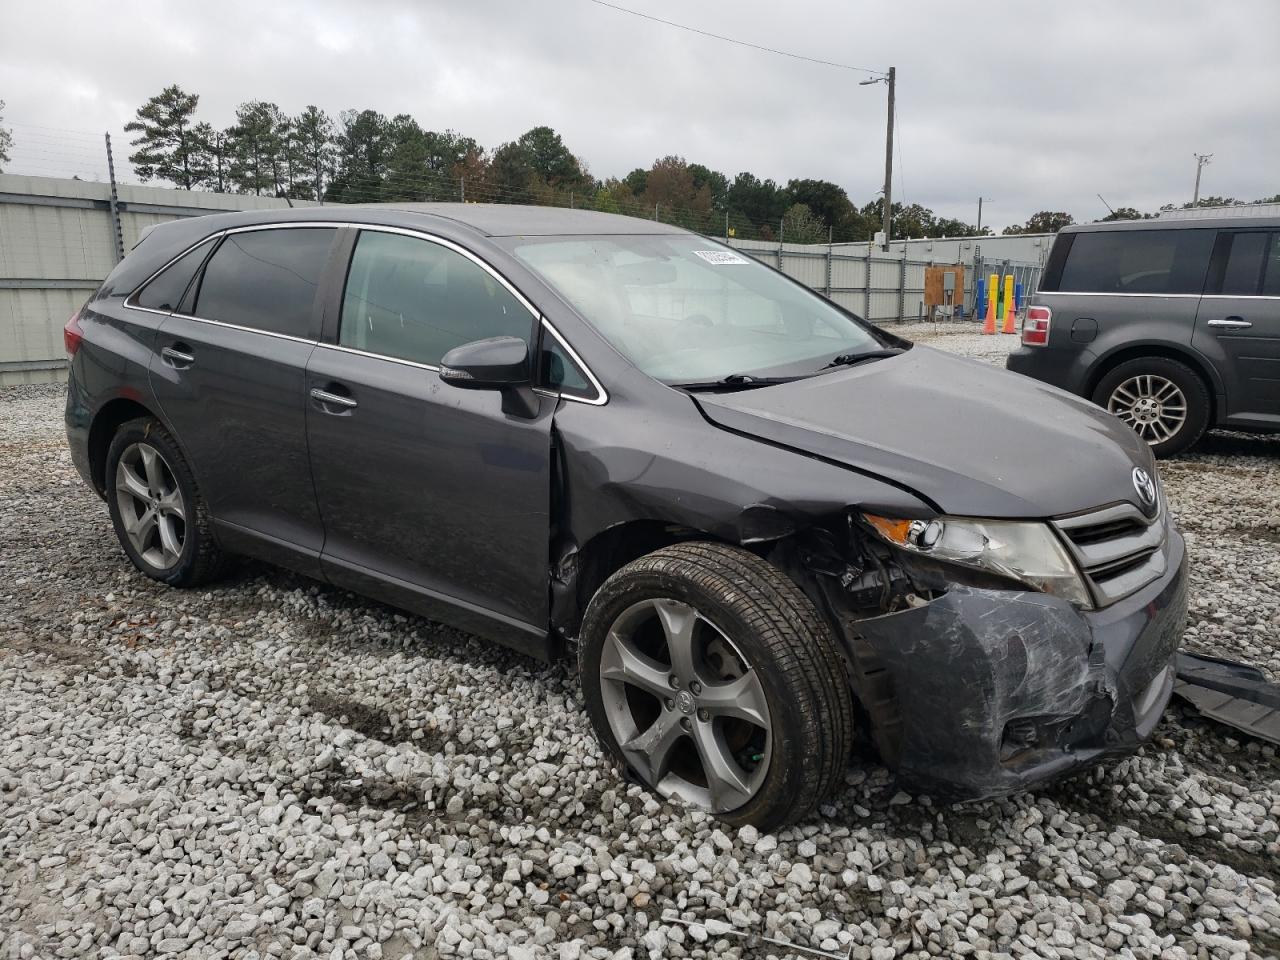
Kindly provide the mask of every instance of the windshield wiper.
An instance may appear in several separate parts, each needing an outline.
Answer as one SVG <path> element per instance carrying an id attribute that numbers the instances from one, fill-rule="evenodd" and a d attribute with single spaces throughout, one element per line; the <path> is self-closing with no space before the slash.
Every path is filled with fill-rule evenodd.
<path id="1" fill-rule="evenodd" d="M 864 361 L 882 359 L 899 355 L 906 351 L 901 348 L 887 348 L 863 352 L 839 355 L 832 359 L 823 369 L 828 369 L 834 367 L 855 365 Z"/>
<path id="2" fill-rule="evenodd" d="M 796 381 L 804 376 L 770 377 L 761 377 L 745 374 L 731 374 L 718 380 L 713 381 L 682 383 L 672 384 L 673 387 L 693 392 L 704 391 L 749 389 L 768 386 Z"/>

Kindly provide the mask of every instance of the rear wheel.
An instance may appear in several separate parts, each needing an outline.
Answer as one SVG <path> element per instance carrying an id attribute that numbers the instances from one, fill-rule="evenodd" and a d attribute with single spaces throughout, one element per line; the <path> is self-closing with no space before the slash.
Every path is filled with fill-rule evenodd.
<path id="1" fill-rule="evenodd" d="M 150 418 L 139 418 L 120 425 L 108 449 L 106 464 L 106 496 L 112 521 L 120 543 L 135 566 L 148 576 L 173 586 L 194 586 L 215 578 L 221 571 L 224 559 L 212 535 L 208 512 L 193 475 L 176 443 L 160 422 Z"/>
<path id="2" fill-rule="evenodd" d="M 852 733 L 852 705 L 843 663 L 830 628 L 795 584 L 773 566 L 746 550 L 718 544 L 686 543 L 658 550 L 622 568 L 603 585 L 591 601 L 584 620 L 580 664 L 586 707 L 600 740 L 615 761 L 660 795 L 707 811 L 732 824 L 752 824 L 766 830 L 807 816 L 838 782 L 848 760 Z"/>
<path id="3" fill-rule="evenodd" d="M 1157 457 L 1172 456 L 1189 448 L 1202 436 L 1209 424 L 1210 402 L 1207 386 L 1195 372 L 1181 362 L 1161 357 L 1151 357 L 1125 361 L 1101 378 L 1092 399 L 1129 426 L 1150 446 Z"/>

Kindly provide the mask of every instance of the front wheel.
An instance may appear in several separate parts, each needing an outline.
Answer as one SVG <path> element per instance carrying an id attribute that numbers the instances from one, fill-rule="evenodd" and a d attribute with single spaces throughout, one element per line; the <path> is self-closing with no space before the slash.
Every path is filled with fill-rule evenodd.
<path id="1" fill-rule="evenodd" d="M 842 659 L 829 626 L 795 584 L 771 564 L 744 549 L 711 543 L 686 543 L 668 547 L 636 560 L 611 576 L 593 598 L 585 615 L 579 657 L 585 704 L 600 741 L 618 765 L 667 798 L 708 811 L 728 823 L 769 829 L 806 817 L 837 784 L 847 763 L 853 731 L 852 704 Z"/>
<path id="2" fill-rule="evenodd" d="M 1120 419 L 1150 445 L 1155 456 L 1166 457 L 1182 452 L 1198 441 L 1209 425 L 1210 401 L 1208 390 L 1202 379 L 1185 364 L 1163 357 L 1150 357 L 1130 360 L 1120 364 L 1103 376 L 1093 394 L 1093 401 Z"/>

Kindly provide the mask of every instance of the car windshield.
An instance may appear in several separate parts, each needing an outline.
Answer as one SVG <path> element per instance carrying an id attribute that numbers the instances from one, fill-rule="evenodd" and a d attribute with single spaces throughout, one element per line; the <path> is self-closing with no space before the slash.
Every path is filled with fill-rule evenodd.
<path id="1" fill-rule="evenodd" d="M 826 367 L 833 359 L 877 351 L 885 346 L 872 331 L 815 294 L 738 251 L 705 238 L 683 235 L 627 235 L 539 239 L 521 238 L 510 245 L 513 253 L 569 301 L 593 326 L 642 371 L 668 384 L 714 383 L 723 379 L 806 376 Z"/>

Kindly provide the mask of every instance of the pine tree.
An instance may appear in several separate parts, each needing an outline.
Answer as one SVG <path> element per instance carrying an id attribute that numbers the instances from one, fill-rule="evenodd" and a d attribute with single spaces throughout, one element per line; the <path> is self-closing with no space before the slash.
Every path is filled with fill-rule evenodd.
<path id="1" fill-rule="evenodd" d="M 9 151 L 12 145 L 12 135 L 10 130 L 0 127 L 0 173 L 3 169 L 3 165 L 9 162 L 10 158 Z M 3 113 L 5 106 L 5 102 L 0 99 L 0 121 L 3 121 Z"/>
<path id="2" fill-rule="evenodd" d="M 297 152 L 301 166 L 311 184 L 305 196 L 318 200 L 323 198 L 326 182 L 332 173 L 334 152 L 333 145 L 334 130 L 332 121 L 326 113 L 314 105 L 309 105 L 293 120 L 294 148 Z"/>
<path id="3" fill-rule="evenodd" d="M 241 192 L 261 195 L 265 192 L 271 195 L 280 195 L 282 145 L 278 132 L 283 115 L 276 104 L 260 101 L 250 101 L 240 105 L 236 112 L 237 122 L 229 131 L 232 137 L 230 176 Z"/>
<path id="4" fill-rule="evenodd" d="M 198 95 L 187 93 L 175 84 L 165 88 L 161 93 L 151 98 L 136 111 L 136 118 L 125 126 L 125 131 L 140 134 L 130 143 L 139 149 L 128 157 L 139 178 L 145 181 L 155 178 L 167 180 L 184 189 L 190 189 L 200 184 L 203 178 L 198 157 L 200 146 L 194 132 L 193 116 L 199 100 Z"/>

